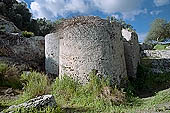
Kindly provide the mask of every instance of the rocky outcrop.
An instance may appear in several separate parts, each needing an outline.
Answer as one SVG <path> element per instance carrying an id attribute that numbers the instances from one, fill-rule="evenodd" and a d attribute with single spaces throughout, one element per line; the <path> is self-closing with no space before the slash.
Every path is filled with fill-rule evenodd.
<path id="1" fill-rule="evenodd" d="M 1 17 L 0 18 L 0 31 L 3 31 L 7 33 L 13 33 L 20 32 L 20 30 L 14 25 L 15 24 L 11 22 L 6 20 Z"/>
<path id="2" fill-rule="evenodd" d="M 111 76 L 113 84 L 119 85 L 123 83 L 127 80 L 127 76 L 125 60 L 124 55 L 123 43 L 121 35 L 121 27 L 118 23 L 112 24 L 105 20 L 98 17 L 89 16 L 85 17 L 79 17 L 65 20 L 56 30 L 56 35 L 52 34 L 46 36 L 45 40 L 46 50 L 46 64 L 52 64 L 52 66 L 50 69 L 50 65 L 46 65 L 46 72 L 55 72 L 59 64 L 59 76 L 61 77 L 65 74 L 69 76 L 83 84 L 88 82 L 89 78 L 89 73 L 94 69 L 98 71 L 98 75 Z"/>
<path id="3" fill-rule="evenodd" d="M 39 36 L 27 38 L 16 35 L 9 33 L 1 32 L 0 30 L 0 60 L 7 63 L 8 64 L 12 64 L 17 65 L 19 66 L 24 65 L 24 67 L 33 68 L 40 70 L 42 69 L 44 62 L 45 54 L 44 56 L 45 51 L 44 53 L 45 40 L 44 37 Z M 25 70 L 24 68 L 20 70 Z"/>
<path id="4" fill-rule="evenodd" d="M 127 72 L 129 77 L 136 78 L 137 68 L 140 61 L 140 49 L 138 41 L 138 37 L 136 33 L 135 32 L 131 32 L 126 29 L 122 29 L 122 33 L 124 40 L 123 38 L 124 52 L 125 57 Z"/>
<path id="5" fill-rule="evenodd" d="M 48 107 L 48 106 L 51 107 L 56 107 L 57 106 L 56 103 L 55 98 L 51 95 L 42 95 L 44 96 L 40 96 L 36 98 L 30 100 L 21 104 L 17 105 L 13 105 L 9 107 L 6 111 L 12 113 L 14 113 L 13 109 L 14 111 L 14 109 L 23 108 L 29 110 L 27 109 L 34 108 L 38 109 L 43 108 L 44 109 Z"/>

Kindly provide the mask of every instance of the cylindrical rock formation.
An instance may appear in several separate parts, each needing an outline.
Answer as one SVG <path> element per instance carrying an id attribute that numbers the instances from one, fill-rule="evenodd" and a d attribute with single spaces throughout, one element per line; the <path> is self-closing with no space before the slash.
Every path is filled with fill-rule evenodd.
<path id="1" fill-rule="evenodd" d="M 127 76 L 125 60 L 124 55 L 124 50 L 121 32 L 121 26 L 116 23 L 115 25 L 105 20 L 98 17 L 90 16 L 85 16 L 87 17 L 82 16 L 84 17 L 80 17 L 65 20 L 58 28 L 55 32 L 59 35 L 55 35 L 55 39 L 53 36 L 48 38 L 48 39 L 52 41 L 46 41 L 47 45 L 51 45 L 50 50 L 46 46 L 47 51 L 54 51 L 59 54 L 54 54 L 50 57 L 52 62 L 58 63 L 57 61 L 59 60 L 59 76 L 62 77 L 64 74 L 67 75 L 83 84 L 88 82 L 89 78 L 89 74 L 93 69 L 97 70 L 98 74 L 106 77 L 107 76 L 111 76 L 111 77 L 113 84 L 115 84 L 119 85 L 123 83 L 127 80 Z M 52 47 L 52 44 L 53 45 L 57 46 L 55 44 L 59 45 L 58 49 Z M 48 64 L 48 61 L 46 61 L 46 64 Z M 59 55 L 59 58 L 58 56 L 54 55 Z M 53 68 L 55 67 L 51 67 L 51 69 Z"/>

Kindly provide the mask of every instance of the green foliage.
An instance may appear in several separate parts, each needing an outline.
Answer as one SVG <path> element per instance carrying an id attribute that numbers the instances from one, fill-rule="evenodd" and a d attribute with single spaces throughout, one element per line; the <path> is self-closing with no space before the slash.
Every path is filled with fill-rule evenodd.
<path id="1" fill-rule="evenodd" d="M 17 88 L 21 88 L 22 87 L 20 79 L 19 72 L 17 68 L 13 66 L 8 66 L 8 65 L 4 63 L 0 63 L 0 86 L 8 87 Z"/>
<path id="2" fill-rule="evenodd" d="M 166 38 L 170 37 L 170 22 L 165 21 L 167 20 L 161 19 L 156 19 L 152 22 L 150 30 L 145 40 L 145 43 L 152 43 L 153 40 L 158 42 L 161 41 Z"/>
<path id="3" fill-rule="evenodd" d="M 116 22 L 120 24 L 122 27 L 122 28 L 126 29 L 131 32 L 136 32 L 136 30 L 134 29 L 132 25 L 128 24 L 124 21 L 122 20 L 124 19 L 116 19 L 116 18 L 112 16 L 110 18 L 108 15 L 107 20 L 108 21 L 112 23 Z"/>
<path id="4" fill-rule="evenodd" d="M 9 20 L 13 22 L 20 30 L 25 31 L 30 31 L 34 33 L 36 35 L 44 36 L 49 33 L 54 29 L 56 24 L 55 23 L 45 19 L 45 18 L 36 19 L 32 19 L 32 15 L 27 7 L 27 4 L 24 2 L 18 2 L 15 0 L 0 0 L 0 15 L 2 15 L 8 19 Z"/>
<path id="5" fill-rule="evenodd" d="M 164 45 L 159 44 L 155 45 L 153 49 L 156 50 L 165 50 L 166 48 L 167 46 L 168 48 L 168 45 Z"/>
<path id="6" fill-rule="evenodd" d="M 24 84 L 24 89 L 23 93 L 20 97 L 19 102 L 22 102 L 35 97 L 38 96 L 46 94 L 49 90 L 49 85 L 47 76 L 43 74 L 36 72 L 32 72 L 29 74 L 23 73 L 21 76 L 21 78 Z"/>
<path id="7" fill-rule="evenodd" d="M 25 2 L 22 2 L 20 3 L 15 0 L 4 0 L 0 2 L 1 3 L 0 8 L 2 8 L 1 12 L 0 10 L 0 15 L 2 15 L 6 17 L 15 24 L 18 28 L 22 30 L 26 30 L 28 27 L 28 25 L 30 21 L 32 15 L 31 14 L 29 11 Z"/>
<path id="8" fill-rule="evenodd" d="M 23 31 L 22 34 L 23 37 L 25 37 L 29 38 L 34 36 L 34 33 L 26 31 Z"/>
<path id="9" fill-rule="evenodd" d="M 4 25 L 0 25 L 0 31 L 5 32 L 5 26 Z"/>
<path id="10" fill-rule="evenodd" d="M 57 104 L 62 105 L 60 106 L 65 105 L 69 107 L 79 107 L 90 108 L 91 110 L 94 109 L 99 112 L 99 111 L 103 111 L 107 109 L 107 107 L 114 105 L 112 106 L 114 106 L 122 104 L 125 102 L 125 94 L 121 91 L 116 88 L 116 87 L 114 88 L 110 87 L 109 84 L 108 79 L 103 77 L 100 78 L 98 77 L 92 72 L 91 74 L 90 72 L 90 80 L 88 84 L 86 84 L 82 85 L 77 82 L 76 82 L 69 77 L 65 75 L 61 80 L 57 78 L 56 79 L 55 83 L 52 86 L 52 93 L 55 97 L 57 102 Z"/>
<path id="11" fill-rule="evenodd" d="M 21 107 L 16 109 L 15 109 L 10 110 L 16 113 L 63 113 L 63 112 L 59 107 L 53 108 L 49 106 L 46 108 L 38 109 L 34 108 L 26 109 Z M 7 112 L 11 112 L 9 111 L 4 111 Z"/>

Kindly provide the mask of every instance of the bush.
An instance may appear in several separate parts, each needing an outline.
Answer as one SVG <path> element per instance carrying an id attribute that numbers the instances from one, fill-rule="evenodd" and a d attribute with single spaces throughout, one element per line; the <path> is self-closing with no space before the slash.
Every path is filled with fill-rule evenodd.
<path id="1" fill-rule="evenodd" d="M 20 101 L 22 102 L 35 97 L 38 96 L 43 95 L 48 93 L 49 89 L 49 84 L 47 76 L 41 73 L 36 72 L 32 72 L 29 74 L 23 73 L 21 76 L 21 78 L 24 84 L 24 89 L 23 87 L 24 91 L 23 93 L 20 97 Z"/>
<path id="2" fill-rule="evenodd" d="M 14 66 L 8 66 L 8 65 L 4 63 L 0 63 L 0 86 L 8 87 L 17 88 L 22 88 L 22 86 L 20 78 L 19 74 L 20 76 L 18 69 Z"/>
<path id="3" fill-rule="evenodd" d="M 164 45 L 158 44 L 156 45 L 155 45 L 153 49 L 156 50 L 165 50 L 167 46 L 168 47 L 170 45 Z"/>
<path id="4" fill-rule="evenodd" d="M 78 106 L 79 107 L 90 108 L 95 109 L 98 111 L 104 111 L 108 106 L 117 105 L 123 104 L 125 101 L 125 95 L 123 91 L 117 89 L 117 87 L 113 88 L 111 87 L 109 83 L 109 79 L 107 78 L 102 77 L 100 78 L 93 73 L 90 73 L 90 82 L 84 85 L 80 84 L 77 82 L 76 82 L 66 75 L 61 79 L 56 78 L 56 80 L 54 84 L 52 86 L 52 93 L 55 97 L 59 105 L 64 105 L 72 107 Z"/>
<path id="5" fill-rule="evenodd" d="M 29 38 L 34 36 L 34 33 L 32 32 L 23 31 L 22 34 L 23 37 L 25 37 Z"/>

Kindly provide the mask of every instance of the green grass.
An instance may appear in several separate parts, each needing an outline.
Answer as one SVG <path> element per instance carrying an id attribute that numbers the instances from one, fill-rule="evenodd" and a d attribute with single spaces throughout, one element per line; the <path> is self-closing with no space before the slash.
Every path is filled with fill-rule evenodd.
<path id="1" fill-rule="evenodd" d="M 92 73 L 91 72 L 90 79 L 90 80 L 88 84 L 82 85 L 76 82 L 67 76 L 64 76 L 60 81 L 57 77 L 56 80 L 52 87 L 52 93 L 55 97 L 57 102 L 60 106 L 64 106 L 69 108 L 71 109 L 78 108 L 76 109 L 83 108 L 86 112 L 86 110 L 91 111 L 99 112 L 107 110 L 108 108 L 109 107 L 113 105 L 115 107 L 124 103 L 126 99 L 125 98 L 125 94 L 123 91 L 119 90 L 115 87 L 116 88 L 112 88 L 109 84 L 108 79 L 103 78 L 99 78 L 95 75 Z"/>
<path id="2" fill-rule="evenodd" d="M 166 47 L 170 46 L 168 45 L 164 45 L 158 44 L 156 45 L 155 45 L 153 49 L 156 50 L 166 50 Z"/>
<path id="3" fill-rule="evenodd" d="M 22 86 L 20 79 L 19 73 L 18 69 L 14 66 L 8 66 L 8 65 L 4 63 L 0 63 L 0 86 L 3 87 L 8 87 L 17 88 L 21 88 Z"/>
<path id="4" fill-rule="evenodd" d="M 4 103 L 0 101 L 1 106 L 6 106 L 13 104 L 18 104 L 40 95 L 47 94 L 52 94 L 55 98 L 58 106 L 61 106 L 57 108 L 49 108 L 38 110 L 33 108 L 28 111 L 24 109 L 19 109 L 16 113 L 22 110 L 26 113 L 33 113 L 40 112 L 45 113 L 52 112 L 50 113 L 69 112 L 91 112 L 95 113 L 99 112 L 106 113 L 110 112 L 115 113 L 135 113 L 136 111 L 157 110 L 157 106 L 160 104 L 165 103 L 170 101 L 170 89 L 164 91 L 160 91 L 156 93 L 151 97 L 143 99 L 136 96 L 136 91 L 144 91 L 147 89 L 152 90 L 158 87 L 161 87 L 165 85 L 169 85 L 170 81 L 170 74 L 163 74 L 157 75 L 149 73 L 149 69 L 144 66 L 139 66 L 138 71 L 138 79 L 130 82 L 126 89 L 120 89 L 115 86 L 111 86 L 108 78 L 101 77 L 101 78 L 97 77 L 93 72 L 89 74 L 90 80 L 88 84 L 83 85 L 75 81 L 66 75 L 62 79 L 56 78 L 55 82 L 52 83 L 52 85 L 49 84 L 47 76 L 41 73 L 33 72 L 32 71 L 30 75 L 22 74 L 21 79 L 23 83 L 25 83 L 23 92 L 20 96 L 18 100 L 14 102 L 11 100 L 4 101 Z"/>
<path id="5" fill-rule="evenodd" d="M 49 89 L 50 91 L 49 81 L 46 75 L 45 75 L 41 73 L 35 72 L 31 72 L 31 73 L 27 75 L 28 74 L 24 73 L 21 76 L 22 83 L 24 83 L 24 85 L 23 90 L 24 88 L 22 95 L 20 95 L 19 100 L 18 99 L 17 103 L 21 103 L 37 96 L 40 96 L 48 93 Z"/>

